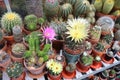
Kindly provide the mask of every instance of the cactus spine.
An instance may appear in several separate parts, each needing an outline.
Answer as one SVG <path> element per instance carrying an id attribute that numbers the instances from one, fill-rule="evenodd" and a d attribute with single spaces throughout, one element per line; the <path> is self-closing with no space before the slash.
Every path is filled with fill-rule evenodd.
<path id="1" fill-rule="evenodd" d="M 113 8 L 115 1 L 113 0 L 105 0 L 105 3 L 104 1 L 102 12 L 105 14 L 109 14 Z"/>

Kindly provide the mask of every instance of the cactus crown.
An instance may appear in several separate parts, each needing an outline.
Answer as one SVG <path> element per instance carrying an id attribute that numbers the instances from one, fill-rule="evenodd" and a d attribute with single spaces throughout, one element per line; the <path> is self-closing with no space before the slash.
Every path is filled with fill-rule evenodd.
<path id="1" fill-rule="evenodd" d="M 13 45 L 12 48 L 12 52 L 17 55 L 18 54 L 19 55 L 23 55 L 24 51 L 25 53 L 26 47 L 21 43 L 17 43 Z"/>
<path id="2" fill-rule="evenodd" d="M 99 43 L 96 44 L 95 49 L 99 51 L 104 51 L 104 47 L 105 48 L 103 44 L 99 42 Z"/>
<path id="3" fill-rule="evenodd" d="M 2 28 L 7 32 L 5 33 L 12 34 L 12 29 L 13 27 L 18 25 L 19 26 L 21 27 L 22 25 L 22 19 L 21 18 L 17 13 L 13 12 L 8 12 L 4 14 L 1 19 Z"/>
<path id="4" fill-rule="evenodd" d="M 11 64 L 7 67 L 7 71 L 6 71 L 9 77 L 14 77 L 15 78 L 19 77 L 22 73 L 23 72 L 23 68 L 22 64 L 18 62 L 15 62 Z"/>
<path id="5" fill-rule="evenodd" d="M 116 74 L 116 72 L 113 68 L 111 71 L 110 69 L 110 74 Z"/>
<path id="6" fill-rule="evenodd" d="M 101 61 L 101 60 L 100 56 L 96 56 L 95 59 L 95 61 Z"/>
<path id="7" fill-rule="evenodd" d="M 90 55 L 84 55 L 84 53 L 80 59 L 83 64 L 87 66 L 92 64 L 93 62 L 93 57 Z"/>
<path id="8" fill-rule="evenodd" d="M 92 44 L 90 42 L 86 41 L 85 47 L 87 51 L 88 50 L 92 48 Z"/>
<path id="9" fill-rule="evenodd" d="M 32 31 L 37 29 L 37 17 L 35 15 L 31 14 L 29 15 L 27 15 L 24 20 L 24 21 L 27 26 L 26 27 L 27 29 Z"/>

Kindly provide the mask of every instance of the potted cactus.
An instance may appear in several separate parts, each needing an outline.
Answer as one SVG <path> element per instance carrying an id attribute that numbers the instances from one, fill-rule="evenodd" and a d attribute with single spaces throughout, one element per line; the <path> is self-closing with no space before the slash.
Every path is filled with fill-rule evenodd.
<path id="1" fill-rule="evenodd" d="M 76 73 L 76 64 L 74 63 L 69 63 L 64 69 L 62 73 L 62 76 L 65 78 L 70 79 L 75 77 Z"/>
<path id="2" fill-rule="evenodd" d="M 40 40 L 42 39 L 39 37 L 43 35 L 37 36 L 39 35 L 32 35 L 27 38 L 28 40 L 28 50 L 25 51 L 24 56 L 25 60 L 24 58 L 24 64 L 28 71 L 30 72 L 27 74 L 34 78 L 38 78 L 42 76 L 43 74 L 44 76 L 44 72 L 43 71 L 45 67 L 46 63 L 45 62 L 49 59 L 48 52 L 50 49 L 50 44 L 45 44 L 43 48 L 42 47 L 40 51 L 40 42 L 41 44 Z"/>
<path id="3" fill-rule="evenodd" d="M 64 55 L 68 63 L 71 62 L 73 63 L 77 61 L 80 55 L 85 49 L 84 43 L 86 38 L 88 37 L 88 31 L 90 26 L 89 22 L 85 19 L 81 18 L 77 18 L 77 19 L 68 20 L 68 23 L 67 21 L 68 26 L 65 28 L 67 28 L 67 32 L 64 34 L 63 35 L 63 40 L 65 41 L 64 50 Z"/>
<path id="4" fill-rule="evenodd" d="M 101 59 L 100 56 L 95 56 L 93 62 L 93 64 L 91 66 L 92 69 L 97 69 L 101 67 L 102 65 Z"/>
<path id="5" fill-rule="evenodd" d="M 97 25 L 101 27 L 101 29 L 102 33 L 100 34 L 104 35 L 113 33 L 114 25 L 115 23 L 110 17 L 104 16 L 100 18 L 96 21 L 96 23 Z"/>
<path id="6" fill-rule="evenodd" d="M 1 66 L 2 70 L 5 70 L 8 65 L 10 64 L 11 60 L 9 55 L 7 55 L 9 54 L 4 51 L 0 51 L 0 68 Z"/>
<path id="7" fill-rule="evenodd" d="M 65 57 L 62 55 L 61 56 L 61 52 L 60 55 L 56 55 L 55 58 L 56 61 L 60 62 L 63 66 L 64 68 L 66 65 Z"/>
<path id="8" fill-rule="evenodd" d="M 13 34 L 12 29 L 14 26 L 18 26 L 22 27 L 22 20 L 20 16 L 18 16 L 20 15 L 14 12 L 8 12 L 4 14 L 1 19 L 1 24 L 5 34 L 7 35 L 3 37 L 8 41 L 10 42 L 8 43 L 13 43 L 14 41 L 14 39 L 12 35 Z"/>
<path id="9" fill-rule="evenodd" d="M 93 55 L 96 56 L 100 56 L 101 57 L 104 53 L 105 55 L 105 49 L 104 45 L 100 42 L 98 42 L 98 43 L 94 45 L 92 49 L 93 49 Z"/>
<path id="10" fill-rule="evenodd" d="M 62 75 L 61 77 L 61 75 L 63 68 L 62 64 L 53 59 L 51 59 L 46 62 L 46 66 L 48 70 L 48 78 L 51 80 L 61 80 Z"/>
<path id="11" fill-rule="evenodd" d="M 102 59 L 102 61 L 108 64 L 112 64 L 114 61 L 114 53 L 111 51 L 107 51 L 106 54 L 103 55 L 101 59 Z"/>
<path id="12" fill-rule="evenodd" d="M 38 17 L 33 14 L 31 14 L 26 16 L 25 16 L 24 20 L 25 26 L 24 24 L 23 31 L 27 34 L 28 34 L 32 31 L 33 31 L 37 30 L 41 27 L 37 25 L 38 19 L 36 18 Z"/>
<path id="13" fill-rule="evenodd" d="M 104 70 L 106 71 L 101 72 L 99 75 L 100 80 L 108 80 L 109 74 L 108 70 Z"/>
<path id="14" fill-rule="evenodd" d="M 90 67 L 90 66 L 93 62 L 93 57 L 85 52 L 84 52 L 82 56 L 81 54 L 81 58 L 80 56 L 78 63 L 77 64 L 77 70 L 80 72 L 84 73 L 88 71 Z"/>
<path id="15" fill-rule="evenodd" d="M 90 36 L 88 40 L 89 41 L 93 44 L 97 43 L 99 40 L 101 36 L 101 27 L 96 25 L 91 29 L 90 30 Z"/>
<path id="16" fill-rule="evenodd" d="M 12 63 L 8 66 L 6 71 L 8 75 L 11 79 L 12 80 L 23 80 L 25 76 L 25 72 L 23 71 L 23 67 L 21 63 L 17 62 L 13 62 L 15 63 Z"/>
<path id="17" fill-rule="evenodd" d="M 91 54 L 92 50 L 92 44 L 90 42 L 86 41 L 85 44 L 85 51 L 89 54 Z"/>
<path id="18" fill-rule="evenodd" d="M 15 61 L 19 62 L 23 62 L 23 57 L 24 53 L 26 50 L 26 48 L 23 43 L 16 43 L 12 45 L 11 56 L 12 60 Z"/>
<path id="19" fill-rule="evenodd" d="M 113 69 L 112 68 L 109 72 L 109 75 L 110 79 L 114 79 L 116 76 L 116 71 Z"/>

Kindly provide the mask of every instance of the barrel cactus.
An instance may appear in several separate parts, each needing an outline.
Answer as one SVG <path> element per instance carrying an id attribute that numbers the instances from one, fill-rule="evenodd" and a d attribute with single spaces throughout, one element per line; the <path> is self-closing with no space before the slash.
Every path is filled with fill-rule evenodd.
<path id="1" fill-rule="evenodd" d="M 45 13 L 48 17 L 52 17 L 58 14 L 59 8 L 59 1 L 57 0 L 46 0 L 44 5 Z"/>
<path id="2" fill-rule="evenodd" d="M 77 17 L 80 15 L 85 15 L 83 14 L 87 13 L 87 11 L 90 5 L 89 1 L 85 0 L 77 0 L 76 4 L 75 2 L 74 11 L 74 16 Z"/>
<path id="3" fill-rule="evenodd" d="M 105 14 L 109 14 L 113 8 L 114 6 L 115 1 L 113 0 L 105 0 L 105 3 L 104 1 L 102 12 Z"/>
<path id="4" fill-rule="evenodd" d="M 115 3 L 114 8 L 116 9 L 120 9 L 120 0 L 115 0 Z"/>
<path id="5" fill-rule="evenodd" d="M 112 14 L 116 16 L 120 16 L 120 10 L 117 10 L 112 13 Z"/>
<path id="6" fill-rule="evenodd" d="M 2 27 L 6 32 L 7 33 L 10 35 L 11 33 L 12 35 L 12 28 L 15 26 L 22 26 L 22 20 L 20 16 L 18 16 L 20 15 L 14 12 L 8 12 L 4 14 L 1 19 L 1 23 Z"/>
<path id="7" fill-rule="evenodd" d="M 31 31 L 33 31 L 37 29 L 37 17 L 35 15 L 31 14 L 29 15 L 27 15 L 24 20 L 25 24 L 26 24 L 25 28 Z"/>
<path id="8" fill-rule="evenodd" d="M 25 51 L 26 51 L 26 46 L 25 48 L 24 44 L 20 43 L 15 43 L 17 44 L 12 45 L 12 52 L 15 57 L 22 57 Z"/>
<path id="9" fill-rule="evenodd" d="M 96 11 L 100 12 L 102 8 L 103 3 L 102 0 L 95 0 L 94 5 L 96 9 Z"/>
<path id="10" fill-rule="evenodd" d="M 23 68 L 22 64 L 18 62 L 13 62 L 15 63 L 12 63 L 8 66 L 6 71 L 9 77 L 16 78 L 20 76 L 23 72 Z"/>
<path id="11" fill-rule="evenodd" d="M 60 14 L 63 18 L 67 18 L 70 13 L 71 15 L 73 8 L 72 10 L 72 5 L 70 3 L 66 3 L 62 5 L 60 9 Z"/>
<path id="12" fill-rule="evenodd" d="M 77 0 L 67 0 L 65 1 L 73 5 L 75 4 Z"/>

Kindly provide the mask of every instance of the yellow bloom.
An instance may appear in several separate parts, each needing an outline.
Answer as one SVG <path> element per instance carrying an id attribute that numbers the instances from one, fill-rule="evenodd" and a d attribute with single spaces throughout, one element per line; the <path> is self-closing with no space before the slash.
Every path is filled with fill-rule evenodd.
<path id="1" fill-rule="evenodd" d="M 4 15 L 6 16 L 5 17 L 9 20 L 13 20 L 17 17 L 19 16 L 15 13 L 8 13 Z"/>
<path id="2" fill-rule="evenodd" d="M 68 36 L 67 38 L 72 38 L 72 42 L 74 40 L 76 42 L 81 42 L 88 37 L 88 31 L 90 23 L 89 25 L 88 21 L 86 21 L 86 20 L 82 18 L 77 18 L 79 19 L 68 20 L 68 27 L 66 28 L 69 30 L 65 33 L 69 35 Z"/>
<path id="3" fill-rule="evenodd" d="M 60 74 L 62 72 L 63 68 L 62 64 L 58 62 L 55 62 L 54 67 L 53 65 L 52 72 L 55 74 Z"/>
<path id="4" fill-rule="evenodd" d="M 47 61 L 46 67 L 50 70 L 52 69 L 55 63 L 56 62 L 52 59 L 48 60 L 50 61 Z"/>

